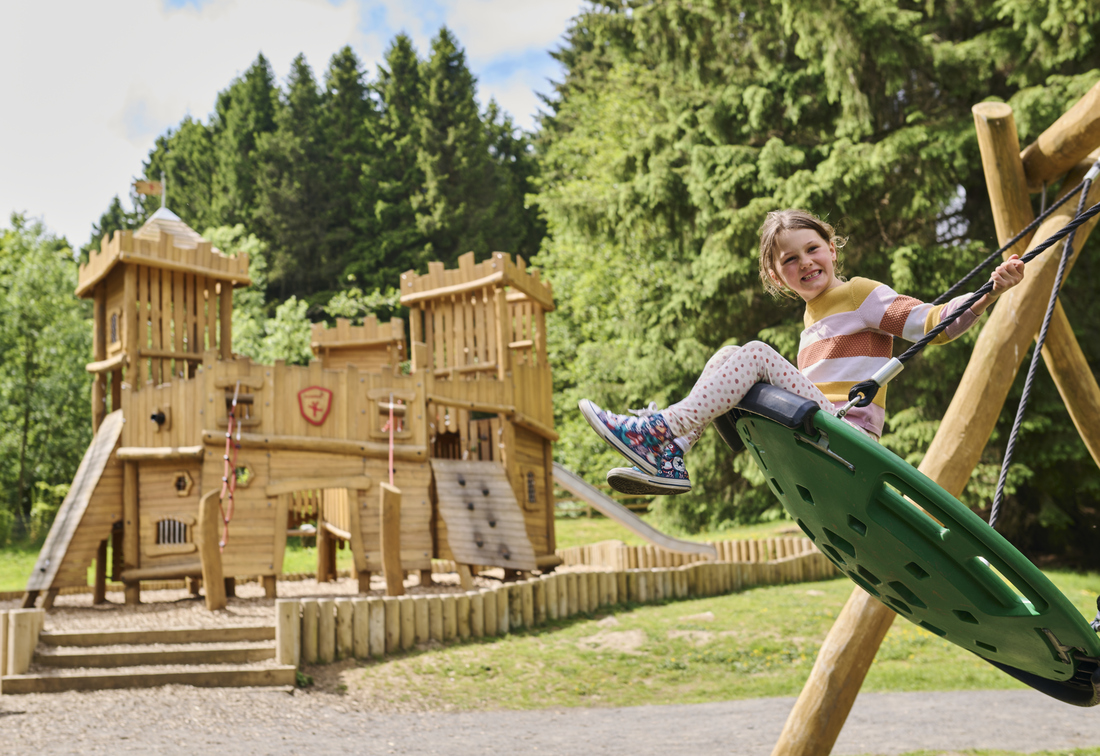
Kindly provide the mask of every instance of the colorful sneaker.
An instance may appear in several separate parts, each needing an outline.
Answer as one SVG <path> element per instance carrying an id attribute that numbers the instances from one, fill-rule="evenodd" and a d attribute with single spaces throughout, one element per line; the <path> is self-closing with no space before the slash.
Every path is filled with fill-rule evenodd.
<path id="1" fill-rule="evenodd" d="M 677 495 L 691 490 L 691 485 L 684 461 L 683 450 L 675 443 L 669 443 L 662 453 L 661 466 L 656 475 L 649 475 L 636 467 L 628 468 L 615 468 L 608 472 L 607 481 L 614 490 L 631 495 Z"/>
<path id="2" fill-rule="evenodd" d="M 634 417 L 613 414 L 603 410 L 586 398 L 579 402 L 579 408 L 589 424 L 605 441 L 643 471 L 657 475 L 661 451 L 665 445 L 673 439 L 673 435 L 664 420 L 663 415 L 652 407 L 648 410 L 642 410 Z"/>

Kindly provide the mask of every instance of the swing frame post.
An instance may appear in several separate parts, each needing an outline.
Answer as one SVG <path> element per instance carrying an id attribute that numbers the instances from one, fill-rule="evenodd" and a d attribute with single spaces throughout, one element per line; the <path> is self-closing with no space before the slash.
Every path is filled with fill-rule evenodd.
<path id="1" fill-rule="evenodd" d="M 1023 282 L 1005 294 L 982 331 L 958 388 L 919 470 L 955 497 L 960 496 L 991 434 L 1011 386 L 1030 344 L 1040 328 L 1060 256 L 1055 252 L 1034 259 Z M 785 724 L 771 756 L 823 756 L 830 753 L 850 711 L 867 672 L 896 613 L 857 587 L 824 642 L 808 679 Z M 999 237 L 1004 241 L 1033 218 L 1011 107 L 984 103 L 974 109 L 978 138 Z M 1055 359 L 1046 362 L 1068 386 L 1080 386 L 1080 363 L 1085 360 L 1077 347 L 1080 362 L 1071 354 L 1077 341 L 1065 322 Z M 1050 216 L 1026 242 L 1029 250 L 1068 222 L 1075 213 L 1069 206 Z M 1100 154 L 1100 148 L 1091 154 L 1087 165 L 1078 165 L 1063 182 L 1063 193 L 1077 184 Z M 1095 223 L 1091 221 L 1078 228 L 1070 265 L 1075 260 Z M 1100 413 L 1100 389 L 1086 391 L 1088 398 L 1075 404 L 1094 405 Z M 1100 190 L 1095 183 L 1086 204 L 1100 201 Z M 1073 417 L 1083 440 L 1091 433 Z"/>

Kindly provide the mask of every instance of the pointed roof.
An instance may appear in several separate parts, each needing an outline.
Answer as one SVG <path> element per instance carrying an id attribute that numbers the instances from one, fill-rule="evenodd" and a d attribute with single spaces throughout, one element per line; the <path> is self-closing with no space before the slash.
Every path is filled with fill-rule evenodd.
<path id="1" fill-rule="evenodd" d="M 161 207 L 151 216 L 140 229 L 134 232 L 134 238 L 153 242 L 157 241 L 160 231 L 174 237 L 173 243 L 177 247 L 184 249 L 191 249 L 196 248 L 203 238 L 186 224 L 173 212 L 166 207 Z"/>

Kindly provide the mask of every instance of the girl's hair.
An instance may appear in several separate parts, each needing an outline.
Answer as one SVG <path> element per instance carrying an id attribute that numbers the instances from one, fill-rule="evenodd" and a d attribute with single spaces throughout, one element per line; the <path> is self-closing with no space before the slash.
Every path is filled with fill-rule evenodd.
<path id="1" fill-rule="evenodd" d="M 778 250 L 778 236 L 785 231 L 803 229 L 813 230 L 824 240 L 831 242 L 839 249 L 846 243 L 847 239 L 837 235 L 833 226 L 808 212 L 796 208 L 769 212 L 759 231 L 760 236 L 759 257 L 759 272 L 765 291 L 777 298 L 781 296 L 793 298 L 798 298 L 795 294 L 773 279 L 773 274 L 779 279 Z M 839 274 L 841 268 L 839 257 L 833 268 L 838 278 L 843 281 Z"/>

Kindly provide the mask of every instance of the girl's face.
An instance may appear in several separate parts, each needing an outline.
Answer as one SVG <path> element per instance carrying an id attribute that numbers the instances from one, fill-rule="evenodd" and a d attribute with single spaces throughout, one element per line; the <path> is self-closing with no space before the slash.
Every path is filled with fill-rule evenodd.
<path id="1" fill-rule="evenodd" d="M 839 285 L 841 281 L 835 276 L 836 249 L 833 243 L 822 238 L 816 231 L 809 229 L 792 229 L 781 232 L 777 237 L 775 264 L 778 270 L 773 269 L 772 275 L 776 283 L 784 285 L 808 303 L 827 290 Z"/>

